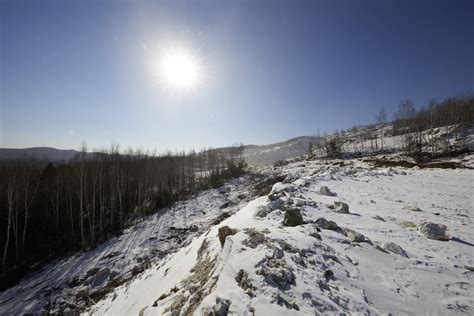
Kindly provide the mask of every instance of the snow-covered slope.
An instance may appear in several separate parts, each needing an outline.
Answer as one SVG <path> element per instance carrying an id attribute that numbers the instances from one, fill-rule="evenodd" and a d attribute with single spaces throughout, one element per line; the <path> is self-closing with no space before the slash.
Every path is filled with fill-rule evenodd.
<path id="1" fill-rule="evenodd" d="M 244 146 L 244 152 L 243 156 L 249 165 L 258 166 L 269 165 L 274 163 L 279 160 L 285 160 L 302 156 L 308 152 L 308 147 L 310 142 L 315 142 L 316 137 L 304 136 L 294 138 L 286 141 L 273 144 L 256 146 L 258 145 L 248 145 Z"/>
<path id="2" fill-rule="evenodd" d="M 160 262 L 162 258 L 189 244 L 193 238 L 207 231 L 209 227 L 229 216 L 245 205 L 253 194 L 251 192 L 253 181 L 247 176 L 229 182 L 221 188 L 205 191 L 189 200 L 176 203 L 171 207 L 164 209 L 127 229 L 121 235 L 112 238 L 92 250 L 82 253 L 78 253 L 67 258 L 48 264 L 25 278 L 19 284 L 0 293 L 0 315 L 9 314 L 37 313 L 45 311 L 60 312 L 67 310 L 79 311 L 90 305 L 117 286 L 132 279 L 143 271 Z"/>
<path id="3" fill-rule="evenodd" d="M 473 314 L 474 233 L 472 215 L 474 184 L 474 170 L 466 169 L 445 170 L 435 169 L 376 168 L 361 160 L 345 161 L 308 161 L 290 164 L 275 171 L 269 168 L 265 172 L 286 174 L 286 182 L 273 184 L 272 194 L 256 198 L 229 218 L 196 236 L 176 253 L 171 253 L 127 283 L 123 284 L 87 310 L 89 314 L 108 315 L 190 315 L 247 315 L 366 314 Z M 440 238 L 448 241 L 426 238 L 430 222 L 447 225 L 447 233 L 441 232 Z M 228 235 L 222 247 L 218 238 Z M 299 221 L 298 213 L 302 214 L 303 223 Z M 226 225 L 229 229 L 218 229 Z"/>

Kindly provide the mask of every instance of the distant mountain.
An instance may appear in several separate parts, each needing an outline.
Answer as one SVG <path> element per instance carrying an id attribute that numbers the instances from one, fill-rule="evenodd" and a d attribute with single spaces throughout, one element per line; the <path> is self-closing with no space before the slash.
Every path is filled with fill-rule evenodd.
<path id="1" fill-rule="evenodd" d="M 312 140 L 314 142 L 315 138 L 308 136 L 302 136 L 281 142 L 267 145 L 245 145 L 243 155 L 246 161 L 249 165 L 268 165 L 280 160 L 284 160 L 298 157 L 307 153 L 309 144 Z M 31 147 L 33 148 L 17 149 L 0 148 L 0 160 L 22 160 L 33 159 L 43 161 L 65 161 L 73 159 L 79 152 L 75 150 L 66 150 L 47 147 Z"/>
<path id="2" fill-rule="evenodd" d="M 316 138 L 309 136 L 301 136 L 282 142 L 266 145 L 246 145 L 244 149 L 244 157 L 249 165 L 268 165 L 280 160 L 284 160 L 298 157 L 307 153 L 310 141 L 314 143 Z"/>
<path id="3" fill-rule="evenodd" d="M 59 149 L 48 147 L 31 147 L 33 148 L 18 149 L 0 148 L 0 160 L 24 160 L 33 159 L 43 161 L 65 161 L 73 159 L 79 152 L 75 150 L 67 150 Z"/>

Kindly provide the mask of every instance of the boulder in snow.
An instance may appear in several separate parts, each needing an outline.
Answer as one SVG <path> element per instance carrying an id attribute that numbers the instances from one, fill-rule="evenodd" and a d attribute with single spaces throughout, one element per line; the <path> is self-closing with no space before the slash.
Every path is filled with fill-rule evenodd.
<path id="1" fill-rule="evenodd" d="M 262 275 L 267 283 L 273 286 L 277 287 L 281 290 L 285 290 L 291 285 L 295 285 L 295 276 L 291 267 L 289 267 L 284 259 L 275 258 L 271 258 L 264 263 L 262 268 L 257 271 L 257 274 Z"/>
<path id="2" fill-rule="evenodd" d="M 241 243 L 251 248 L 255 248 L 259 245 L 266 241 L 267 239 L 264 234 L 253 228 L 248 228 L 250 229 L 245 229 L 244 232 L 249 236 Z"/>
<path id="3" fill-rule="evenodd" d="M 322 217 L 321 217 L 316 220 L 316 225 L 322 229 L 333 230 L 338 230 L 339 228 L 339 226 L 333 221 L 329 221 L 326 219 Z"/>
<path id="4" fill-rule="evenodd" d="M 348 228 L 345 228 L 344 230 L 344 234 L 353 242 L 364 242 L 366 238 L 365 237 L 364 235 L 353 230 Z"/>
<path id="5" fill-rule="evenodd" d="M 230 307 L 231 303 L 231 301 L 227 299 L 223 299 L 219 297 L 216 297 L 216 303 L 212 308 L 210 311 L 206 311 L 203 315 L 208 316 L 226 316 L 228 315 L 228 311 Z"/>
<path id="6" fill-rule="evenodd" d="M 328 196 L 334 196 L 336 195 L 332 192 L 330 190 L 327 186 L 322 186 L 320 189 L 320 194 Z"/>
<path id="7" fill-rule="evenodd" d="M 349 207 L 347 203 L 341 202 L 336 201 L 335 203 L 334 201 L 334 207 L 335 207 L 334 211 L 338 213 L 342 213 L 347 214 L 349 213 Z"/>
<path id="8" fill-rule="evenodd" d="M 408 256 L 404 249 L 397 244 L 393 242 L 386 242 L 384 245 L 384 249 L 385 249 L 393 253 L 398 254 L 404 257 L 408 258 Z"/>
<path id="9" fill-rule="evenodd" d="M 292 226 L 292 227 L 304 224 L 304 221 L 302 216 L 300 210 L 296 209 L 290 209 L 286 210 L 283 222 L 284 227 L 285 226 Z"/>
<path id="10" fill-rule="evenodd" d="M 221 244 L 223 247 L 227 236 L 233 235 L 237 232 L 236 231 L 227 226 L 223 226 L 219 228 L 218 231 L 219 240 Z"/>
<path id="11" fill-rule="evenodd" d="M 446 238 L 446 231 L 447 227 L 445 225 L 428 222 L 429 223 L 425 223 L 420 226 L 420 232 L 428 238 L 430 239 L 439 240 L 445 240 Z"/>

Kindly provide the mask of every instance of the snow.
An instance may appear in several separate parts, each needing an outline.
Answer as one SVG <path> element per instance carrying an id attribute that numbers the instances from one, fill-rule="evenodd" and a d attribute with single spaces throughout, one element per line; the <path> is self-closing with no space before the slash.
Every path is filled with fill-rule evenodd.
<path id="1" fill-rule="evenodd" d="M 85 310 L 83 314 L 102 315 L 152 315 L 205 314 L 216 307 L 216 301 L 230 300 L 229 314 L 236 315 L 379 314 L 474 314 L 473 268 L 474 264 L 474 235 L 472 215 L 474 184 L 474 169 L 409 169 L 400 167 L 376 168 L 369 161 L 346 160 L 294 162 L 276 169 L 269 167 L 259 169 L 266 175 L 284 174 L 286 181 L 273 184 L 271 198 L 281 200 L 273 204 L 268 195 L 241 200 L 236 198 L 243 193 L 250 197 L 251 187 L 247 178 L 228 184 L 229 189 L 208 191 L 191 200 L 180 203 L 127 230 L 122 236 L 112 239 L 94 251 L 77 255 L 46 267 L 40 273 L 32 275 L 17 286 L 0 294 L 0 313 L 7 312 L 17 313 L 39 311 L 49 297 L 44 294 L 47 289 L 59 286 L 58 300 L 67 300 L 68 295 L 76 297 L 80 290 L 94 291 L 84 278 L 82 285 L 68 289 L 65 282 L 76 275 L 83 276 L 93 267 L 108 267 L 125 277 L 137 262 L 134 257 L 151 257 L 144 271 L 128 279 Z M 447 225 L 449 241 L 427 239 L 417 228 L 425 221 Z M 299 208 L 306 224 L 293 227 L 282 226 L 286 208 Z M 218 207 L 228 200 L 235 201 L 228 218 L 216 225 L 211 223 L 222 211 Z M 219 242 L 218 229 L 227 225 L 236 233 L 227 237 L 223 247 Z M 347 228 L 366 236 L 366 242 L 351 242 L 344 232 Z M 175 237 L 169 227 L 184 228 L 197 224 L 200 229 L 194 233 L 178 231 L 182 239 Z M 316 221 L 320 218 L 335 222 L 339 228 L 334 230 L 319 229 Z M 337 213 L 332 209 L 335 201 L 349 204 L 349 214 Z M 108 258 L 103 265 L 101 258 L 120 250 L 120 260 Z M 319 189 L 326 185 L 336 196 L 322 195 Z M 254 215 L 265 209 L 268 214 L 262 218 Z M 242 272 L 245 276 L 245 283 L 235 278 Z M 397 244 L 406 255 L 397 254 Z M 461 159 L 469 166 L 469 155 Z M 152 257 L 160 249 L 163 255 Z M 387 243 L 395 243 L 394 247 L 387 247 Z M 158 238 L 149 241 L 150 235 Z"/>
<path id="2" fill-rule="evenodd" d="M 194 311 L 198 315 L 213 308 L 218 297 L 232 301 L 228 312 L 238 315 L 274 315 L 327 313 L 460 314 L 472 314 L 474 309 L 472 274 L 467 267 L 474 266 L 473 249 L 474 235 L 471 216 L 474 170 L 418 170 L 398 168 L 373 169 L 358 160 L 351 165 L 346 167 L 328 167 L 313 161 L 302 168 L 295 164 L 282 168 L 290 176 L 298 175 L 298 179 L 290 183 L 278 183 L 273 186 L 272 193 L 286 192 L 284 200 L 300 201 L 307 224 L 294 227 L 281 226 L 284 212 L 280 210 L 273 211 L 264 218 L 256 218 L 253 214 L 270 203 L 266 196 L 255 199 L 232 216 L 194 240 L 164 264 L 146 272 L 143 276 L 120 288 L 88 311 L 93 314 L 129 314 L 160 315 L 165 313 L 178 296 L 183 295 L 188 302 L 194 299 L 185 280 L 189 275 L 192 266 L 198 264 L 196 254 L 205 239 L 209 243 L 206 250 L 209 257 L 215 259 L 210 277 L 200 286 L 209 292 Z M 272 258 L 282 259 L 295 274 L 295 283 L 283 290 L 270 285 L 258 271 Z M 310 236 L 315 228 L 314 221 L 320 217 L 335 221 L 341 227 L 347 227 L 365 235 L 371 241 L 353 244 L 339 231 L 321 230 L 322 241 Z M 428 221 L 446 224 L 452 239 L 448 242 L 428 239 L 420 234 L 416 228 L 400 226 L 404 220 L 418 224 Z M 236 282 L 236 276 L 241 268 L 247 273 L 254 289 L 250 297 Z M 254 248 L 246 246 L 248 228 L 264 233 L 265 241 Z M 406 251 L 408 258 L 394 253 L 381 251 L 376 247 L 387 242 L 394 242 Z M 236 230 L 236 235 L 228 236 L 222 249 L 217 237 L 217 228 L 226 225 Z M 335 213 L 325 205 L 335 201 L 344 201 L 350 205 L 350 214 Z M 277 304 L 278 295 L 298 306 L 298 310 Z M 322 185 L 328 186 L 338 196 L 328 197 L 318 193 Z M 161 294 L 166 294 L 174 286 L 178 290 L 152 306 Z M 291 248 L 286 250 L 278 243 L 283 239 Z M 330 269 L 335 276 L 328 279 L 324 273 Z M 413 204 L 420 208 L 421 212 L 410 211 Z M 381 216 L 385 221 L 374 219 L 375 215 Z M 180 310 L 184 315 L 187 304 Z"/>
<path id="3" fill-rule="evenodd" d="M 122 282 L 133 277 L 137 273 L 156 263 L 160 264 L 162 258 L 174 252 L 190 242 L 193 237 L 207 230 L 213 220 L 224 211 L 231 213 L 236 211 L 245 204 L 250 195 L 249 188 L 251 183 L 247 177 L 229 182 L 223 187 L 206 191 L 189 200 L 175 203 L 172 207 L 159 210 L 157 213 L 123 231 L 121 235 L 112 238 L 92 250 L 82 253 L 78 253 L 47 265 L 23 279 L 19 284 L 0 293 L 0 315 L 6 312 L 15 314 L 26 313 L 34 313 L 42 311 L 52 302 L 52 311 L 68 306 L 80 308 L 85 307 L 86 302 L 80 298 L 81 292 L 91 294 L 104 290 L 106 284 L 94 284 L 95 271 L 107 267 L 111 270 L 110 281 Z M 220 206 L 229 201 L 236 203 L 221 211 Z M 187 229 L 193 225 L 197 226 L 198 232 L 191 232 Z M 241 199 L 242 195 L 247 197 Z"/>

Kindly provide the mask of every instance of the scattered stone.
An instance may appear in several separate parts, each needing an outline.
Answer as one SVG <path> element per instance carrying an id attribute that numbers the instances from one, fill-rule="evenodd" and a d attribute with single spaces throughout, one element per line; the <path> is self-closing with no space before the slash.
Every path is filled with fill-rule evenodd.
<path id="1" fill-rule="evenodd" d="M 340 213 L 349 214 L 349 207 L 347 203 L 341 202 L 336 202 L 338 201 L 334 202 L 335 212 Z"/>
<path id="2" fill-rule="evenodd" d="M 270 210 L 273 211 L 278 210 L 276 209 L 282 210 L 284 211 L 285 209 L 284 202 L 280 199 L 276 199 L 278 200 L 271 201 L 269 205 Z"/>
<path id="3" fill-rule="evenodd" d="M 230 206 L 235 204 L 231 201 L 228 201 L 226 202 L 219 207 L 220 209 L 224 209 L 229 207 Z"/>
<path id="4" fill-rule="evenodd" d="M 404 257 L 409 258 L 409 257 L 405 251 L 405 250 L 395 243 L 393 242 L 387 242 L 384 244 L 384 248 L 389 251 L 396 254 L 400 255 Z"/>
<path id="5" fill-rule="evenodd" d="M 373 200 L 370 200 L 370 203 L 375 204 L 377 203 Z"/>
<path id="6" fill-rule="evenodd" d="M 213 225 L 217 225 L 223 221 L 224 220 L 231 216 L 231 214 L 227 212 L 223 212 L 217 216 L 211 223 Z"/>
<path id="7" fill-rule="evenodd" d="M 217 297 L 216 300 L 216 305 L 214 305 L 213 310 L 214 311 L 216 316 L 226 316 L 228 313 L 229 308 L 231 304 L 231 301 L 227 299 L 222 299 L 219 297 Z"/>
<path id="8" fill-rule="evenodd" d="M 321 217 L 317 219 L 315 223 L 321 228 L 323 229 L 332 230 L 338 230 L 339 228 L 339 226 L 333 221 L 329 221 L 326 219 L 322 217 Z"/>
<path id="9" fill-rule="evenodd" d="M 420 230 L 420 232 L 428 238 L 430 239 L 439 240 L 446 240 L 446 231 L 447 227 L 445 225 L 429 222 L 421 225 Z"/>
<path id="10" fill-rule="evenodd" d="M 293 303 L 289 296 L 282 293 L 277 293 L 273 295 L 274 299 L 274 302 L 281 306 L 285 306 L 287 308 L 291 310 L 292 309 L 299 311 L 299 307 L 294 301 Z"/>
<path id="11" fill-rule="evenodd" d="M 256 273 L 263 276 L 266 282 L 272 286 L 278 287 L 281 290 L 286 290 L 291 285 L 295 285 L 295 276 L 293 272 L 291 267 L 289 267 L 284 259 L 278 258 L 271 258 L 264 262 L 263 267 L 259 269 Z"/>
<path id="12" fill-rule="evenodd" d="M 315 238 L 319 240 L 322 240 L 322 238 L 318 232 L 313 232 L 309 234 L 310 236 Z"/>
<path id="13" fill-rule="evenodd" d="M 259 245 L 265 242 L 267 239 L 264 234 L 253 228 L 249 228 L 244 230 L 244 232 L 249 236 L 241 243 L 246 246 L 254 249 Z"/>
<path id="14" fill-rule="evenodd" d="M 287 210 L 286 210 L 283 222 L 284 227 L 285 226 L 290 226 L 292 227 L 304 224 L 303 218 L 299 209 L 289 209 Z"/>
<path id="15" fill-rule="evenodd" d="M 364 235 L 353 230 L 348 228 L 345 228 L 344 230 L 344 234 L 353 242 L 359 243 L 360 242 L 364 242 L 365 240 L 366 239 Z"/>
<path id="16" fill-rule="evenodd" d="M 272 193 L 273 194 L 269 194 L 268 197 L 270 201 L 275 201 L 279 198 L 278 194 Z"/>
<path id="17" fill-rule="evenodd" d="M 335 209 L 335 208 L 334 204 L 326 204 L 326 207 L 330 209 Z"/>
<path id="18" fill-rule="evenodd" d="M 300 251 L 295 247 L 291 245 L 287 242 L 281 239 L 276 239 L 277 242 L 284 251 L 292 253 L 296 253 Z"/>
<path id="19" fill-rule="evenodd" d="M 328 280 L 333 279 L 334 277 L 334 272 L 331 270 L 326 270 L 324 274 L 324 275 L 327 281 Z"/>
<path id="20" fill-rule="evenodd" d="M 240 269 L 235 279 L 238 285 L 243 289 L 245 293 L 251 297 L 255 297 L 253 292 L 255 289 L 248 276 L 247 272 L 246 272 L 242 269 Z"/>
<path id="21" fill-rule="evenodd" d="M 190 232 L 197 232 L 199 228 L 198 227 L 198 226 L 193 224 L 193 225 L 190 226 L 189 229 Z"/>
<path id="22" fill-rule="evenodd" d="M 336 195 L 332 192 L 330 190 L 327 186 L 322 186 L 320 190 L 320 194 L 328 196 L 334 196 Z"/>
<path id="23" fill-rule="evenodd" d="M 237 232 L 236 231 L 227 226 L 223 226 L 218 229 L 219 242 L 220 241 L 222 247 L 223 247 L 227 236 L 233 235 Z"/>
<path id="24" fill-rule="evenodd" d="M 142 266 L 138 265 L 137 265 L 133 267 L 131 271 L 132 276 L 134 276 L 144 271 L 144 268 Z"/>
<path id="25" fill-rule="evenodd" d="M 381 216 L 377 215 L 371 218 L 378 220 L 385 222 L 385 221 Z"/>
<path id="26" fill-rule="evenodd" d="M 416 207 L 412 207 L 411 206 L 410 211 L 417 212 L 422 212 L 422 210 L 420 208 Z"/>

